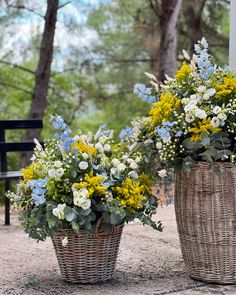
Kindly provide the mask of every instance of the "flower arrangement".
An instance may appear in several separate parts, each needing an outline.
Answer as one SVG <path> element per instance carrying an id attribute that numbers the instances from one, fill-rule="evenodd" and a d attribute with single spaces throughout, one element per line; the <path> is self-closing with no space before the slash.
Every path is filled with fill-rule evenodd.
<path id="1" fill-rule="evenodd" d="M 80 230 L 94 231 L 98 221 L 103 231 L 110 231 L 113 225 L 116 225 L 134 220 L 150 225 L 155 229 L 161 231 L 162 227 L 161 222 L 154 222 L 150 217 L 156 212 L 157 200 L 153 195 L 151 189 L 153 182 L 149 176 L 141 171 L 140 166 L 142 155 L 136 151 L 130 152 L 124 142 L 116 144 L 113 140 L 112 131 L 106 130 L 101 126 L 95 135 L 79 133 L 77 136 L 71 137 L 71 132 L 61 116 L 52 117 L 53 125 L 57 132 L 54 139 L 46 141 L 43 148 L 36 139 L 36 146 L 31 165 L 23 170 L 23 179 L 18 184 L 16 193 L 8 193 L 15 206 L 19 207 L 22 224 L 30 237 L 40 240 L 45 240 L 47 236 L 51 236 L 56 231 L 60 229 L 68 229 L 73 232 Z"/>
<path id="2" fill-rule="evenodd" d="M 151 81 L 151 87 L 147 87 L 143 84 L 137 84 L 134 88 L 134 93 L 152 106 L 148 117 L 144 120 L 139 137 L 139 141 L 149 141 L 149 146 L 151 150 L 155 150 L 158 157 L 159 169 L 158 173 L 159 183 L 170 184 L 173 173 L 181 169 L 190 170 L 197 161 L 203 161 L 208 162 L 210 167 L 217 173 L 221 172 L 217 167 L 217 162 L 231 161 L 235 165 L 236 150 L 236 74 L 227 68 L 223 68 L 212 64 L 211 58 L 208 54 L 208 45 L 204 37 L 195 47 L 195 53 L 191 59 L 186 51 L 182 51 L 186 60 L 173 78 L 168 77 L 163 83 L 157 81 L 156 77 L 151 74 L 146 73 Z"/>

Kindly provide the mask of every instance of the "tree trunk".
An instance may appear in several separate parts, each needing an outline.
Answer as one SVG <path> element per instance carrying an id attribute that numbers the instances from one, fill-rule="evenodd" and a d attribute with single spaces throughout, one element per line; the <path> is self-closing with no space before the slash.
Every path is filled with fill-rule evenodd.
<path id="1" fill-rule="evenodd" d="M 161 32 L 160 53 L 160 63 L 159 76 L 159 80 L 163 81 L 165 78 L 165 74 L 171 77 L 173 77 L 176 71 L 177 46 L 177 29 L 176 29 L 179 16 L 182 3 L 182 0 L 162 0 L 161 8 L 160 21 Z"/>
<path id="2" fill-rule="evenodd" d="M 47 0 L 47 10 L 45 16 L 45 22 L 43 34 L 40 48 L 39 61 L 37 68 L 34 88 L 32 96 L 31 104 L 28 116 L 29 119 L 42 119 L 46 108 L 47 102 L 47 95 L 50 76 L 52 59 L 53 57 L 53 47 L 57 18 L 57 13 L 59 6 L 59 0 Z M 34 130 L 28 129 L 25 135 L 25 140 L 28 141 L 32 140 L 34 138 L 39 138 L 40 134 L 40 130 Z M 26 166 L 28 163 L 27 154 L 23 153 L 21 157 L 21 166 Z"/>

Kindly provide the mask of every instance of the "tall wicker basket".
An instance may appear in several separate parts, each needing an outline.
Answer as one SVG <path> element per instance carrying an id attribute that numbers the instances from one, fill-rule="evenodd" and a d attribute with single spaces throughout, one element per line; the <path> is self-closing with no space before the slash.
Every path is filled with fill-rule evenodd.
<path id="1" fill-rule="evenodd" d="M 199 162 L 190 172 L 181 172 L 177 175 L 175 191 L 175 207 L 176 217 L 182 253 L 187 270 L 190 276 L 196 279 L 208 282 L 213 282 L 221 284 L 236 284 L 236 167 L 228 163 L 220 163 L 219 165 L 222 175 L 218 176 L 209 170 L 207 164 L 203 162 Z"/>
<path id="2" fill-rule="evenodd" d="M 61 230 L 55 233 L 52 239 L 58 261 L 63 279 L 69 282 L 84 284 L 102 282 L 111 279 L 114 273 L 119 247 L 124 224 L 113 227 L 112 233 L 106 233 L 99 230 L 96 230 L 95 234 L 91 235 L 83 231 L 79 231 L 76 235 L 68 235 L 68 230 Z M 62 241 L 65 236 L 68 236 L 68 242 L 67 246 L 62 246 Z"/>

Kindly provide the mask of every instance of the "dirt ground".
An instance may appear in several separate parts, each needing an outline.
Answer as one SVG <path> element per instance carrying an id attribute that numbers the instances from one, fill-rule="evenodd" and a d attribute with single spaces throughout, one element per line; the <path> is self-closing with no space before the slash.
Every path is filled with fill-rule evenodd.
<path id="1" fill-rule="evenodd" d="M 3 226 L 3 215 L 0 210 L 0 295 L 4 294 L 11 295 L 41 295 L 45 294 L 52 295 L 62 295 L 66 294 L 77 295 L 122 295 L 126 294 L 131 295 L 162 295 L 166 294 L 183 295 L 218 294 L 232 295 L 236 293 L 236 286 L 220 286 L 201 282 L 193 280 L 187 275 L 181 255 L 176 227 L 173 204 L 167 207 L 159 208 L 156 219 L 162 221 L 165 227 L 163 233 L 157 232 L 148 227 L 137 224 L 132 224 L 126 225 L 122 237 L 116 271 L 113 279 L 107 283 L 92 285 L 79 285 L 66 283 L 62 280 L 53 247 L 50 238 L 45 242 L 38 243 L 34 240 L 28 238 L 18 224 L 16 216 L 12 217 L 12 225 L 8 227 Z"/>

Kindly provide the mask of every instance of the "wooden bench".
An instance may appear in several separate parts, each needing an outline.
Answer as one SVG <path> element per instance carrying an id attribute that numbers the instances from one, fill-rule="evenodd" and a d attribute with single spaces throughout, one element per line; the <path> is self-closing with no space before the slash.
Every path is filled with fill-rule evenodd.
<path id="1" fill-rule="evenodd" d="M 0 120 L 0 180 L 5 180 L 4 190 L 6 193 L 10 188 L 10 180 L 15 179 L 19 179 L 22 175 L 22 171 L 8 171 L 7 158 L 7 152 L 18 152 L 33 151 L 35 147 L 35 142 L 6 142 L 6 138 L 5 133 L 6 130 L 25 129 L 39 129 L 43 128 L 43 124 L 42 120 Z M 10 225 L 10 202 L 8 198 L 4 195 L 5 213 L 5 225 Z"/>

